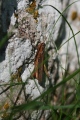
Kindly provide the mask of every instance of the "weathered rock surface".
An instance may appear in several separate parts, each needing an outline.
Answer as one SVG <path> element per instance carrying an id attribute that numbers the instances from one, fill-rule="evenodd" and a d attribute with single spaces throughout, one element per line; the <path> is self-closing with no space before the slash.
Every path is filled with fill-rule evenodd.
<path id="1" fill-rule="evenodd" d="M 21 0 L 18 4 L 18 24 L 19 22 L 18 28 L 14 31 L 16 31 L 15 35 L 13 35 L 13 37 L 8 40 L 8 45 L 5 52 L 5 59 L 1 60 L 0 65 L 1 66 L 0 73 L 0 80 L 5 81 L 3 82 L 8 82 L 10 80 L 11 76 L 11 74 L 15 74 L 16 73 L 18 68 L 20 68 L 24 63 L 26 67 L 28 65 L 30 66 L 29 61 L 32 57 L 34 59 L 35 52 L 33 51 L 33 47 L 37 47 L 36 46 L 38 42 L 42 42 L 46 43 L 46 48 L 51 46 L 51 43 L 53 46 L 53 39 L 55 28 L 53 31 L 53 27 L 52 24 L 54 24 L 59 15 L 60 14 L 55 11 L 57 10 L 55 10 L 49 6 L 46 6 L 40 9 L 39 9 L 38 13 L 39 11 L 38 23 L 36 23 L 36 21 L 33 17 L 33 16 L 26 12 L 26 6 L 27 8 L 26 0 L 22 1 Z M 52 2 L 46 1 L 47 2 L 42 2 L 42 5 L 49 4 L 54 5 L 54 4 L 61 9 L 61 7 L 60 2 L 57 0 L 56 2 L 50 1 Z M 24 77 L 26 81 L 27 77 L 25 78 L 25 76 L 29 73 L 29 69 L 27 72 L 26 70 L 29 68 L 25 67 L 23 71 L 22 78 L 23 79 L 24 79 Z M 57 33 L 58 29 L 56 26 L 56 31 Z M 60 22 L 58 24 L 60 27 Z M 50 39 L 49 41 L 49 37 L 51 37 Z M 25 6 L 23 5 L 25 4 Z M 34 60 L 32 61 L 34 62 Z M 32 68 L 33 65 L 31 67 Z M 26 73 L 24 72 L 26 71 Z M 32 72 L 31 70 L 30 72 Z M 59 2 L 59 5 L 58 3 Z M 23 7 L 24 6 L 24 9 Z M 12 21 L 11 22 L 12 24 Z"/>
<path id="2" fill-rule="evenodd" d="M 30 99 L 34 99 L 37 97 L 46 90 L 49 86 L 49 80 L 47 77 L 45 84 L 45 88 L 39 84 L 37 79 L 35 79 L 35 80 L 31 78 L 31 75 L 34 69 L 34 61 L 38 43 L 44 42 L 46 46 L 45 47 L 45 51 L 48 51 L 49 58 L 48 61 L 48 72 L 50 76 L 51 83 L 54 84 L 58 81 L 59 77 L 61 81 L 62 73 L 66 72 L 64 69 L 67 69 L 71 72 L 78 68 L 79 67 L 75 43 L 73 38 L 70 39 L 69 42 L 66 42 L 69 38 L 73 36 L 72 32 L 67 24 L 64 19 L 59 17 L 60 15 L 60 13 L 58 12 L 50 6 L 46 5 L 51 5 L 58 9 L 61 13 L 62 12 L 70 2 L 74 2 L 71 0 L 66 2 L 58 0 L 45 0 L 47 1 L 42 0 L 42 2 L 38 1 L 37 2 L 37 6 L 38 8 L 38 4 L 44 7 L 38 9 L 39 15 L 36 19 L 38 20 L 34 19 L 33 15 L 25 11 L 28 7 L 28 1 L 26 0 L 21 0 L 18 4 L 18 28 L 14 28 L 14 35 L 8 40 L 8 44 L 6 49 L 5 54 L 3 54 L 0 59 L 0 83 L 10 83 L 11 80 L 26 82 L 27 82 L 27 85 L 25 85 L 25 89 L 26 95 L 29 95 Z M 78 5 L 79 7 L 80 2 L 77 2 L 70 6 L 70 7 L 64 14 L 64 16 L 69 19 L 68 20 L 75 34 L 79 31 L 80 27 L 80 23 L 79 25 L 80 20 L 79 11 L 80 13 Z M 79 55 L 80 57 L 79 48 L 80 50 L 79 42 L 80 44 L 79 37 L 80 39 L 79 34 L 75 36 Z M 71 15 L 74 10 L 76 5 L 76 9 L 78 16 L 74 19 L 76 20 L 72 20 Z M 11 26 L 15 24 L 16 19 L 13 15 L 12 17 Z M 32 115 L 32 117 L 36 118 L 35 111 Z M 65 43 L 65 42 L 67 43 L 60 48 L 61 45 Z M 48 115 L 47 110 L 44 114 L 45 117 L 47 112 Z M 19 91 L 20 88 L 16 87 L 18 88 L 15 89 Z M 59 18 L 58 22 L 56 24 L 56 22 L 58 18 Z M 5 55 L 5 59 L 3 56 Z M 68 13 L 67 11 L 71 11 L 69 12 Z M 61 68 L 60 65 L 62 66 Z M 45 119 L 47 118 L 46 116 Z"/>

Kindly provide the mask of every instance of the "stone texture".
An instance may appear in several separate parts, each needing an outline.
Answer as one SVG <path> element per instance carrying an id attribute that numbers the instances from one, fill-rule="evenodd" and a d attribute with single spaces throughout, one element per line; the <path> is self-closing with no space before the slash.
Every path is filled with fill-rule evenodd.
<path id="1" fill-rule="evenodd" d="M 66 6 L 72 2 L 74 1 L 72 0 L 66 2 L 62 0 L 47 0 L 45 1 L 43 0 L 40 4 L 38 0 L 37 3 L 37 8 L 39 3 L 41 6 L 42 4 L 43 8 L 39 8 L 38 13 L 39 11 L 39 15 L 37 19 L 37 23 L 36 21 L 32 15 L 26 12 L 26 8 L 28 7 L 28 1 L 24 0 L 21 0 L 18 4 L 18 24 L 19 22 L 18 28 L 14 28 L 14 34 L 8 41 L 8 45 L 5 52 L 5 59 L 3 59 L 4 53 L 1 57 L 0 64 L 0 83 L 9 83 L 12 78 L 16 80 L 17 82 L 18 78 L 23 82 L 27 82 L 26 86 L 25 84 L 25 89 L 26 95 L 29 95 L 29 99 L 34 99 L 40 95 L 40 93 L 43 93 L 49 86 L 49 79 L 47 78 L 45 83 L 46 87 L 44 88 L 40 86 L 37 79 L 31 79 L 30 76 L 34 69 L 34 60 L 37 48 L 37 44 L 43 41 L 46 45 L 46 50 L 49 56 L 48 63 L 48 73 L 50 74 L 50 78 L 51 82 L 53 85 L 60 81 L 62 78 L 62 72 L 64 75 L 65 71 L 61 68 L 67 69 L 71 72 L 78 68 L 79 68 L 76 50 L 75 47 L 74 39 L 73 38 L 59 49 L 60 46 L 66 42 L 69 38 L 73 36 L 71 30 L 62 17 L 60 18 L 59 19 L 60 14 L 60 13 L 56 11 L 56 10 L 49 6 L 44 6 L 47 5 L 52 5 L 62 12 L 66 7 Z M 74 34 L 78 32 L 80 28 L 80 23 L 79 25 L 80 20 L 79 7 L 80 2 L 75 2 L 64 14 L 64 16 L 69 19 L 68 20 L 74 32 Z M 75 6 L 76 6 L 78 14 L 77 18 L 74 20 L 72 20 L 71 15 L 74 10 L 75 12 Z M 79 44 L 79 40 L 80 36 L 79 34 L 75 36 L 77 44 L 78 51 L 78 53 L 80 48 Z M 12 18 L 11 25 L 15 25 L 16 17 L 15 19 L 13 15 Z M 30 115 L 35 118 L 35 114 L 36 110 Z M 43 114 L 44 118 L 46 118 L 46 113 L 49 114 L 49 111 Z M 20 90 L 20 87 L 15 90 Z M 41 114 L 41 111 L 39 111 L 39 114 Z M 56 22 L 59 17 L 57 24 Z M 5 98 L 4 94 L 2 97 Z M 38 115 L 38 111 L 37 113 L 36 115 Z M 59 66 L 61 65 L 62 67 Z"/>

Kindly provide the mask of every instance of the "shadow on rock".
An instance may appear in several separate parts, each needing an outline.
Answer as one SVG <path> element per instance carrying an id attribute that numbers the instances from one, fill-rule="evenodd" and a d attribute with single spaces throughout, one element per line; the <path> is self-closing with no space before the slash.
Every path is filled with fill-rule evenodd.
<path id="1" fill-rule="evenodd" d="M 5 61 L 5 53 L 8 43 L 8 37 L 7 33 L 2 34 L 4 33 L 2 33 L 0 36 L 0 61 L 1 63 L 4 59 Z"/>
<path id="2" fill-rule="evenodd" d="M 7 32 L 9 28 L 11 21 L 11 19 L 12 15 L 16 13 L 17 9 L 17 0 L 2 0 L 1 5 L 0 20 L 0 62 L 2 62 L 5 58 L 5 54 L 6 48 L 8 44 L 8 40 L 9 38 L 7 34 Z"/>

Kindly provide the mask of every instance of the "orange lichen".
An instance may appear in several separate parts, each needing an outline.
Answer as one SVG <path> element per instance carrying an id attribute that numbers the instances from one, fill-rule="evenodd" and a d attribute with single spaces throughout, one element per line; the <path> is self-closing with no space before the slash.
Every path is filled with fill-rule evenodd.
<path id="1" fill-rule="evenodd" d="M 71 19 L 74 20 L 78 17 L 77 11 L 73 11 L 71 15 Z"/>
<path id="2" fill-rule="evenodd" d="M 5 112 L 1 117 L 3 118 L 1 119 L 6 119 L 7 120 L 7 118 L 9 115 L 9 114 Z"/>
<path id="3" fill-rule="evenodd" d="M 36 6 L 36 1 L 34 0 L 29 6 L 34 9 Z"/>
<path id="4" fill-rule="evenodd" d="M 9 107 L 9 104 L 10 103 L 6 102 L 3 107 L 6 111 Z"/>
<path id="5" fill-rule="evenodd" d="M 33 15 L 33 16 L 36 21 L 37 22 L 38 22 L 37 18 L 39 15 L 38 10 L 35 10 L 34 14 Z"/>
<path id="6" fill-rule="evenodd" d="M 18 68 L 17 72 L 11 75 L 11 77 L 12 81 L 17 80 L 17 82 L 21 82 L 23 80 L 21 78 L 22 66 Z"/>
<path id="7" fill-rule="evenodd" d="M 25 10 L 31 14 L 33 14 L 35 11 L 36 5 L 36 1 L 34 0 L 29 6 L 29 7 Z"/>
<path id="8" fill-rule="evenodd" d="M 26 10 L 26 12 L 27 12 L 33 15 L 33 17 L 36 21 L 37 23 L 37 18 L 39 15 L 38 10 L 36 10 L 36 1 L 34 0 L 29 6 Z"/>
<path id="9" fill-rule="evenodd" d="M 7 102 L 3 105 L 2 110 L 3 108 L 4 112 L 1 117 L 4 119 L 8 119 L 6 118 L 10 115 L 9 114 L 8 110 L 10 106 L 8 102 Z"/>

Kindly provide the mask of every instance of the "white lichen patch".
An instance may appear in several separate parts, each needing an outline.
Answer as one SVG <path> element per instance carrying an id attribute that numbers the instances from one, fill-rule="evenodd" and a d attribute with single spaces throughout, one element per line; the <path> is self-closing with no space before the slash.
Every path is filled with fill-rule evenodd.
<path id="1" fill-rule="evenodd" d="M 30 80 L 29 78 L 28 83 L 26 86 L 26 93 L 29 94 L 32 100 L 41 95 L 41 94 L 44 90 L 45 89 L 38 84 L 38 80 L 36 79 L 34 79 Z"/>
<path id="2" fill-rule="evenodd" d="M 0 72 L 0 80 L 2 80 L 6 82 L 10 80 L 10 77 L 11 73 L 15 73 L 17 69 L 21 66 L 22 66 L 25 61 L 29 61 L 29 59 L 32 53 L 32 48 L 30 40 L 28 40 L 24 39 L 26 40 L 18 38 L 16 40 L 14 37 L 10 40 L 12 41 L 8 44 L 6 52 L 5 60 L 4 61 L 0 63 L 0 69 L 1 67 Z"/>
<path id="3" fill-rule="evenodd" d="M 16 0 L 19 1 L 18 4 L 18 11 L 20 8 L 20 10 L 25 8 L 27 5 L 28 0 Z"/>
<path id="4" fill-rule="evenodd" d="M 34 69 L 34 65 L 33 64 L 29 64 L 28 68 L 27 65 L 22 75 L 21 76 L 23 82 L 27 82 L 26 81 L 30 76 L 32 73 Z"/>

